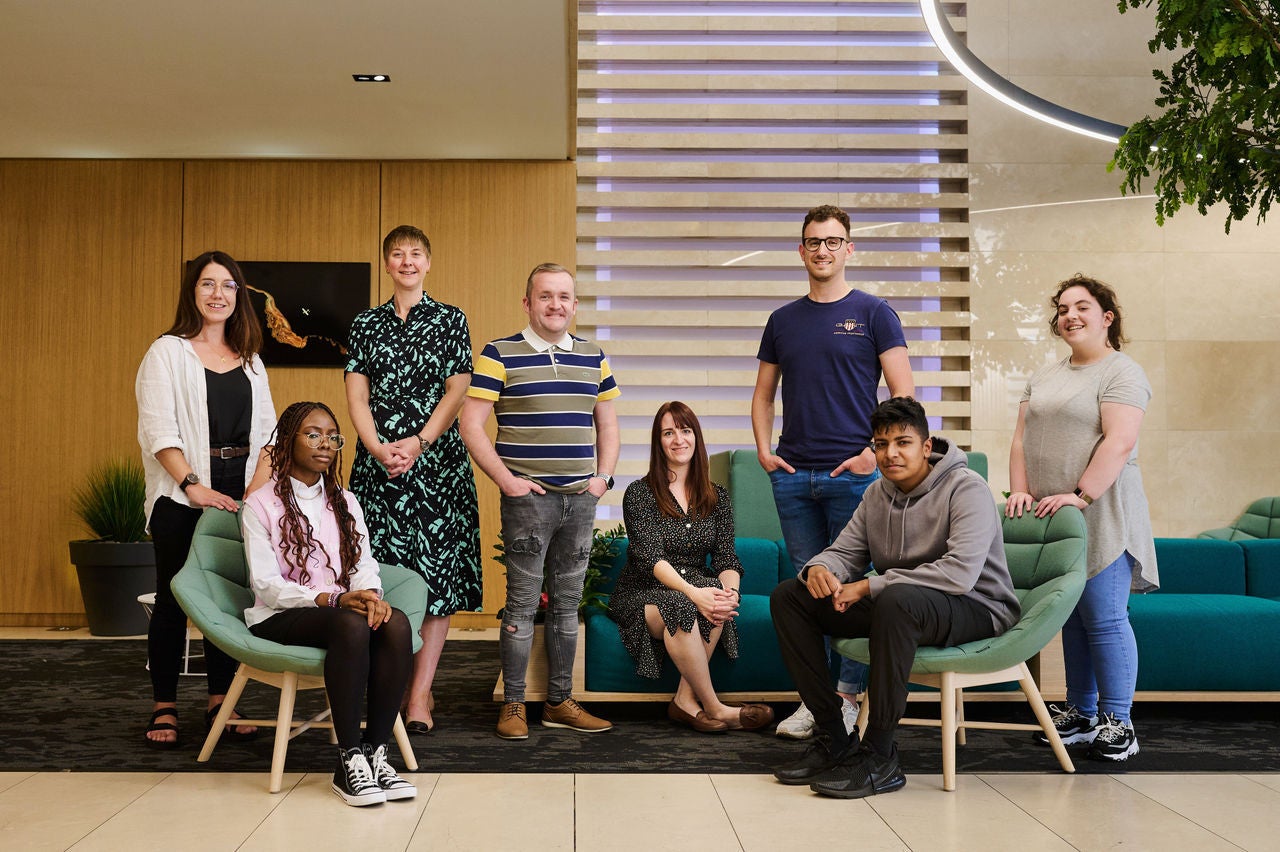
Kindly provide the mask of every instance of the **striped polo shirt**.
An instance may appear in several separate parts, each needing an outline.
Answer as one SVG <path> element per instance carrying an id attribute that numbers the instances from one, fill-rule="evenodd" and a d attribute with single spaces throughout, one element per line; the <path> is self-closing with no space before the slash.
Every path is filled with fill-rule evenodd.
<path id="1" fill-rule="evenodd" d="M 532 480 L 550 491 L 569 493 L 581 491 L 596 471 L 594 408 L 597 402 L 618 398 L 620 392 L 603 351 L 595 344 L 568 334 L 557 344 L 548 343 L 527 327 L 522 333 L 488 343 L 474 362 L 469 396 L 494 402 L 498 431 L 494 449 L 512 473 Z"/>

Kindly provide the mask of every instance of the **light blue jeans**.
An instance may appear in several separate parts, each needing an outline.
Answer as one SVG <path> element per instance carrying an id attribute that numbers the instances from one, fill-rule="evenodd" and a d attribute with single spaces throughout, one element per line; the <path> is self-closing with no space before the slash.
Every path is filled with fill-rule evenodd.
<path id="1" fill-rule="evenodd" d="M 1136 684 L 1138 663 L 1136 640 L 1128 616 L 1128 602 L 1135 559 L 1126 551 L 1103 571 L 1088 580 L 1079 603 L 1063 627 L 1062 638 L 1067 689 L 1067 701 L 1086 717 L 1100 713 L 1112 713 L 1120 721 L 1129 721 Z"/>
<path id="2" fill-rule="evenodd" d="M 523 701 L 535 619 L 545 579 L 548 599 L 545 633 L 548 667 L 547 703 L 557 704 L 572 696 L 572 668 L 578 636 L 578 612 L 590 553 L 597 498 L 588 492 L 569 494 L 549 492 L 541 495 L 533 493 L 515 498 L 501 496 L 501 516 L 506 565 L 506 602 L 501 626 L 499 647 L 503 676 L 505 701 Z"/>
<path id="3" fill-rule="evenodd" d="M 798 574 L 809 560 L 830 545 L 847 524 L 861 501 L 866 488 L 880 476 L 877 470 L 863 476 L 846 471 L 833 478 L 830 469 L 811 469 L 797 468 L 793 475 L 780 468 L 769 474 L 785 542 L 793 567 Z M 864 664 L 841 657 L 837 692 L 855 694 L 866 691 L 868 669 Z"/>

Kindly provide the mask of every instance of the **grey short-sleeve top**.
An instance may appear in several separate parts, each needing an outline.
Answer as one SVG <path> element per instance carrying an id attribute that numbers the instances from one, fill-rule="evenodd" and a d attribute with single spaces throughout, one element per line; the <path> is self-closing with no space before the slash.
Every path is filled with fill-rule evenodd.
<path id="1" fill-rule="evenodd" d="M 1143 369 L 1130 357 L 1118 351 L 1095 364 L 1072 366 L 1069 357 L 1038 370 L 1028 381 L 1021 399 L 1027 403 L 1023 443 L 1029 492 L 1036 497 L 1073 492 L 1103 437 L 1101 403 L 1130 405 L 1145 410 L 1153 392 Z M 1150 513 L 1137 461 L 1138 447 L 1136 443 L 1116 481 L 1084 511 L 1088 533 L 1088 577 L 1096 575 L 1127 551 L 1135 560 L 1132 582 L 1133 591 L 1147 591 L 1159 585 Z"/>

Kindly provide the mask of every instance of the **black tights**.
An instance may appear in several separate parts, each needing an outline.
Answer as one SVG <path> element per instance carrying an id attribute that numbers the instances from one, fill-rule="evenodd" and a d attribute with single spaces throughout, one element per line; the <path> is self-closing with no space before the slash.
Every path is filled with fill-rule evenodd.
<path id="1" fill-rule="evenodd" d="M 393 608 L 391 620 L 374 630 L 369 629 L 366 617 L 351 610 L 324 608 L 289 608 L 250 628 L 256 636 L 283 644 L 326 649 L 324 679 L 339 747 L 344 750 L 359 747 L 362 700 L 367 692 L 368 702 L 366 741 L 374 746 L 386 744 L 389 740 L 412 667 L 412 630 L 405 613 Z"/>

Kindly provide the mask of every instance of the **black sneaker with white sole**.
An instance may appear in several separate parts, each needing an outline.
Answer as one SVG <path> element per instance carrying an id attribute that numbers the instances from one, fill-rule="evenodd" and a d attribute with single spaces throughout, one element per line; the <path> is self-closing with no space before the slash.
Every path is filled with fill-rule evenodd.
<path id="1" fill-rule="evenodd" d="M 1130 722 L 1117 719 L 1114 714 L 1103 713 L 1087 757 L 1091 759 L 1117 762 L 1126 760 L 1131 756 L 1138 754 L 1139 748 L 1135 732 Z"/>
<path id="2" fill-rule="evenodd" d="M 380 745 L 375 748 L 367 743 L 363 743 L 363 750 L 377 785 L 384 793 L 387 801 L 409 799 L 416 797 L 416 786 L 399 776 L 387 759 L 387 745 Z"/>
<path id="3" fill-rule="evenodd" d="M 1097 733 L 1099 720 L 1097 716 L 1087 717 L 1081 714 L 1073 704 L 1061 708 L 1051 703 L 1049 709 L 1053 715 L 1052 722 L 1064 745 L 1085 744 L 1092 743 Z M 1033 741 L 1040 745 L 1049 745 L 1049 740 L 1043 731 L 1038 731 L 1033 734 Z"/>
<path id="4" fill-rule="evenodd" d="M 348 804 L 358 807 L 385 803 L 387 797 L 376 781 L 368 761 L 361 748 L 353 748 L 346 751 L 340 751 L 338 765 L 333 775 L 331 789 Z"/>

